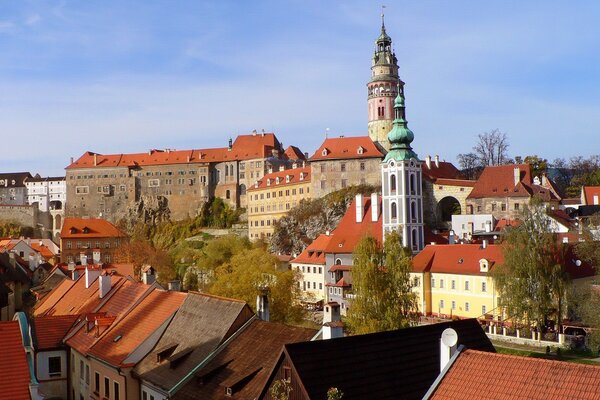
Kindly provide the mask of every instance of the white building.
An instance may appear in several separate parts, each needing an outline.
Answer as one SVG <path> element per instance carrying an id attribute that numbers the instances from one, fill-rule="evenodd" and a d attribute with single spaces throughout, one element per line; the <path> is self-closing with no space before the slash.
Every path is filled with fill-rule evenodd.
<path id="1" fill-rule="evenodd" d="M 452 215 L 452 229 L 455 235 L 460 239 L 471 240 L 473 234 L 485 232 L 487 233 L 492 232 L 496 224 L 494 217 L 490 214 L 461 214 L 459 215 Z"/>
<path id="2" fill-rule="evenodd" d="M 51 177 L 41 178 L 38 174 L 36 176 L 25 180 L 27 195 L 27 203 L 30 205 L 37 205 L 40 212 L 49 212 L 51 219 L 51 228 L 53 237 L 59 234 L 62 227 L 62 223 L 64 218 L 64 212 L 66 200 L 66 182 L 65 177 Z"/>
<path id="3" fill-rule="evenodd" d="M 324 302 L 326 295 L 326 289 L 325 285 L 326 261 L 325 251 L 331 237 L 329 234 L 323 234 L 318 237 L 297 257 L 291 261 L 292 270 L 299 272 L 301 276 L 298 282 L 302 295 L 303 301 L 308 305 L 318 305 Z"/>

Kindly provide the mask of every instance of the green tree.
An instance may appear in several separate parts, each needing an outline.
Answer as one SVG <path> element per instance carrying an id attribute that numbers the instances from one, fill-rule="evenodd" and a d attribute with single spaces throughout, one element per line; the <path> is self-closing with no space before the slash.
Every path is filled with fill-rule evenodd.
<path id="1" fill-rule="evenodd" d="M 541 178 L 541 176 L 547 174 L 548 164 L 548 160 L 537 156 L 536 155 L 525 156 L 524 163 L 531 165 L 532 176 Z"/>
<path id="2" fill-rule="evenodd" d="M 207 290 L 213 294 L 243 300 L 254 308 L 256 304 L 256 298 L 260 291 L 262 286 L 268 286 L 269 290 L 270 319 L 275 322 L 294 323 L 301 321 L 304 316 L 304 310 L 300 304 L 300 290 L 297 283 L 298 279 L 297 272 L 290 270 L 281 271 L 277 269 L 279 262 L 277 258 L 260 248 L 243 249 L 215 269 L 215 279 L 213 285 Z"/>
<path id="3" fill-rule="evenodd" d="M 354 334 L 360 334 L 404 328 L 416 323 L 417 300 L 412 288 L 410 276 L 411 264 L 410 251 L 402 247 L 400 235 L 395 230 L 386 235 L 385 244 L 383 248 L 377 240 L 371 236 L 366 236 L 360 241 L 355 250 L 352 270 L 354 299 L 350 308 L 347 321 L 350 329 Z"/>
<path id="4" fill-rule="evenodd" d="M 343 397 L 343 392 L 337 388 L 333 387 L 332 387 L 328 389 L 327 394 L 327 400 L 341 400 Z"/>
<path id="5" fill-rule="evenodd" d="M 291 380 L 289 379 L 280 379 L 275 381 L 271 387 L 269 391 L 270 394 L 273 400 L 289 400 L 290 394 L 292 390 Z"/>
<path id="6" fill-rule="evenodd" d="M 519 226 L 511 228 L 504 237 L 503 246 L 504 263 L 496 267 L 493 274 L 500 299 L 500 305 L 506 309 L 507 317 L 520 323 L 525 323 L 529 326 L 534 324 L 541 330 L 546 320 L 553 315 L 559 323 L 562 319 L 565 297 L 570 283 L 569 278 L 565 270 L 563 261 L 565 248 L 560 244 L 551 229 L 551 221 L 541 203 L 534 201 L 526 208 L 521 217 L 522 222 Z"/>

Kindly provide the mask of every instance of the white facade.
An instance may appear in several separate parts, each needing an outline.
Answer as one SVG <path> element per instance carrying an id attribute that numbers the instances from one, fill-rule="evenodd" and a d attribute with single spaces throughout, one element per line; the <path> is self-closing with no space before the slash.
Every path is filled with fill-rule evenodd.
<path id="1" fill-rule="evenodd" d="M 316 302 L 325 299 L 326 290 L 325 285 L 325 264 L 320 265 L 297 263 L 291 263 L 292 270 L 300 272 L 301 276 L 300 280 L 298 282 L 303 295 L 303 299 Z"/>
<path id="2" fill-rule="evenodd" d="M 400 230 L 404 246 L 409 248 L 416 253 L 424 248 L 423 202 L 422 197 L 422 177 L 421 162 L 415 159 L 398 161 L 394 159 L 390 159 L 382 163 L 382 201 L 383 235 L 393 230 Z"/>
<path id="3" fill-rule="evenodd" d="M 28 179 L 25 183 L 27 190 L 27 203 L 31 205 L 33 204 L 37 204 L 40 211 L 45 212 L 57 209 L 64 209 L 66 198 L 66 181 L 64 177 L 57 177 L 59 178 L 32 179 Z"/>
<path id="4" fill-rule="evenodd" d="M 495 221 L 493 215 L 489 214 L 462 214 L 460 215 L 452 215 L 452 229 L 457 236 L 461 239 L 465 239 L 470 240 L 474 232 L 492 232 L 495 226 Z"/>

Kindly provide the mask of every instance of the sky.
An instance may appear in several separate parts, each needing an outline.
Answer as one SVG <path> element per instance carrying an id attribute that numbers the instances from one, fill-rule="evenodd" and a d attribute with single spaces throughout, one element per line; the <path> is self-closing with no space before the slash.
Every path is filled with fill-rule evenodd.
<path id="1" fill-rule="evenodd" d="M 0 0 L 0 172 L 27 171 L 44 175 L 64 175 L 64 167 L 87 151 L 114 153 L 143 152 L 153 148 L 189 149 L 226 146 L 229 138 L 261 129 L 275 133 L 285 146 L 293 144 L 312 155 L 329 130 L 329 136 L 367 134 L 367 88 L 374 45 L 380 29 L 380 5 L 372 1 L 208 1 L 146 0 L 26 1 Z M 405 87 L 408 125 L 415 134 L 413 147 L 421 157 L 438 154 L 442 160 L 454 161 L 459 153 L 470 152 L 478 134 L 495 129 L 508 133 L 510 156 L 536 154 L 549 159 L 600 154 L 600 1 L 421 1 L 385 1 L 386 28 L 393 41 Z"/>

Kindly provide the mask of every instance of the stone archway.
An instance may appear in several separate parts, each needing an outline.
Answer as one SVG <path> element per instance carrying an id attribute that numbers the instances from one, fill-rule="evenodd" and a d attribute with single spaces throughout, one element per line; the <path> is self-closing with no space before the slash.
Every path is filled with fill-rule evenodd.
<path id="1" fill-rule="evenodd" d="M 438 216 L 441 223 L 451 224 L 452 219 L 452 215 L 461 214 L 462 210 L 459 200 L 452 196 L 446 196 L 439 201 L 437 206 L 438 210 Z"/>

